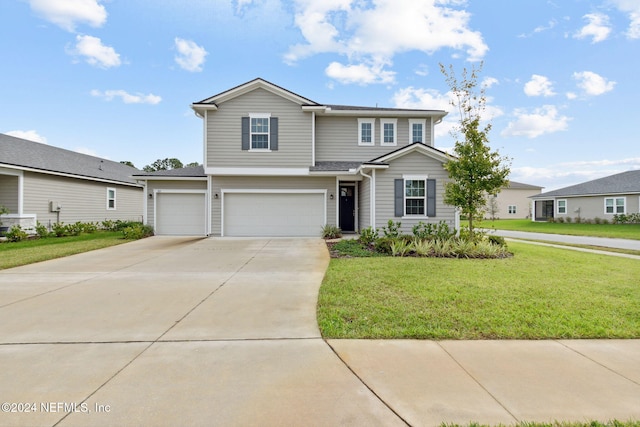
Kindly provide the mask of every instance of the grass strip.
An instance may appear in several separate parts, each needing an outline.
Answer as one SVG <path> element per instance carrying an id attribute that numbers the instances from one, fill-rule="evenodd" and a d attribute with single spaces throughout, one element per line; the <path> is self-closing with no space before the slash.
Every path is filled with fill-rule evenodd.
<path id="1" fill-rule="evenodd" d="M 520 220 L 483 220 L 477 227 L 516 231 L 571 235 L 630 239 L 635 240 L 640 240 L 640 224 L 596 224 L 535 222 L 525 219 Z"/>
<path id="2" fill-rule="evenodd" d="M 19 242 L 5 242 L 0 244 L 0 270 L 63 257 L 71 255 L 125 243 L 128 241 L 123 238 L 122 232 L 117 232 L 99 231 L 99 232 L 77 236 L 54 238 L 36 239 Z"/>
<path id="3" fill-rule="evenodd" d="M 640 263 L 636 260 L 513 242 L 508 245 L 514 253 L 514 258 L 491 260 L 447 259 L 439 258 L 397 258 L 391 257 L 332 259 L 320 290 L 317 314 L 322 335 L 327 338 L 336 338 L 498 339 L 640 338 L 640 287 L 636 285 L 640 272 Z"/>

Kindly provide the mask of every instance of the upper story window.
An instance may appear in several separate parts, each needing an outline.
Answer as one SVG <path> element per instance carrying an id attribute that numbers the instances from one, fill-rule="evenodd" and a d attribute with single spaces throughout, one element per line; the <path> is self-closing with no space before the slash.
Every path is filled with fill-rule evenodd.
<path id="1" fill-rule="evenodd" d="M 419 142 L 426 144 L 425 137 L 425 132 L 426 120 L 410 119 L 409 122 L 409 144 Z"/>
<path id="2" fill-rule="evenodd" d="M 622 214 L 626 213 L 626 197 L 620 197 L 618 198 L 605 198 L 605 214 Z"/>
<path id="3" fill-rule="evenodd" d="M 106 206 L 107 210 L 116 210 L 116 189 L 114 188 L 107 188 L 107 204 Z"/>
<path id="4" fill-rule="evenodd" d="M 393 146 L 397 145 L 397 119 L 381 119 L 381 145 Z"/>
<path id="5" fill-rule="evenodd" d="M 358 119 L 358 145 L 371 146 L 375 144 L 374 133 L 375 119 L 363 118 Z"/>
<path id="6" fill-rule="evenodd" d="M 268 113 L 250 113 L 248 117 L 242 117 L 241 125 L 242 129 L 242 150 L 257 151 L 278 151 L 278 117 L 273 117 Z"/>

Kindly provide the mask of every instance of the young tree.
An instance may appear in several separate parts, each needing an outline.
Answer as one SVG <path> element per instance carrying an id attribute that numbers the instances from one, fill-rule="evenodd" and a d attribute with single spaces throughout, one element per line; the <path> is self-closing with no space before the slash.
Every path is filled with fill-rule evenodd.
<path id="1" fill-rule="evenodd" d="M 482 62 L 477 69 L 473 67 L 470 74 L 467 69 L 463 69 L 462 80 L 458 80 L 451 64 L 448 70 L 440 63 L 441 71 L 444 75 L 454 97 L 451 104 L 458 109 L 460 116 L 460 122 L 452 133 L 456 140 L 454 152 L 456 157 L 445 164 L 445 168 L 448 172 L 450 180 L 445 187 L 445 203 L 459 207 L 463 215 L 467 216 L 470 238 L 474 237 L 474 220 L 482 214 L 486 205 L 487 195 L 495 196 L 508 182 L 507 177 L 510 171 L 507 158 L 500 157 L 499 152 L 490 150 L 488 135 L 491 128 L 491 123 L 481 126 L 481 116 L 486 106 L 485 88 L 478 85 L 478 75 L 482 68 Z"/>

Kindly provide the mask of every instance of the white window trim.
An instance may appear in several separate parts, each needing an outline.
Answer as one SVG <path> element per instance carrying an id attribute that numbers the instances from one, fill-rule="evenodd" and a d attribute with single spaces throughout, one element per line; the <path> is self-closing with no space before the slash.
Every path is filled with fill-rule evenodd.
<path id="1" fill-rule="evenodd" d="M 358 146 L 375 146 L 375 118 L 358 118 Z M 362 142 L 362 125 L 362 124 L 371 123 L 371 142 Z"/>
<path id="2" fill-rule="evenodd" d="M 402 219 L 426 219 L 430 218 L 426 215 L 427 209 L 427 198 L 428 194 L 427 185 L 428 175 L 403 175 L 404 184 L 403 187 L 403 214 Z M 406 203 L 407 199 L 406 192 L 406 181 L 419 180 L 424 182 L 425 189 L 424 200 L 424 215 L 416 214 L 407 214 L 407 208 Z M 410 199 L 417 199 L 419 198 L 413 197 Z"/>
<path id="3" fill-rule="evenodd" d="M 380 146 L 397 146 L 397 119 L 391 118 L 380 118 Z M 385 138 L 384 131 L 384 124 L 393 124 L 393 142 L 385 142 L 384 139 Z"/>
<path id="4" fill-rule="evenodd" d="M 413 126 L 414 124 L 418 124 L 422 126 L 422 139 L 421 143 L 426 144 L 428 143 L 425 140 L 426 124 L 426 120 L 416 119 L 409 119 L 409 134 L 408 136 L 409 140 L 409 144 L 413 144 L 415 142 L 413 136 Z"/>
<path id="5" fill-rule="evenodd" d="M 106 209 L 109 210 L 117 210 L 117 195 L 116 188 L 108 187 L 107 186 L 106 193 Z M 113 191 L 113 207 L 110 207 L 109 201 L 111 200 L 109 196 L 110 191 Z"/>
<path id="6" fill-rule="evenodd" d="M 559 199 L 558 201 L 557 199 L 556 213 L 559 215 L 566 215 L 568 211 L 568 206 L 567 199 Z M 560 202 L 564 202 L 564 212 L 560 212 Z"/>
<path id="7" fill-rule="evenodd" d="M 507 209 L 508 214 L 517 214 L 517 206 L 515 205 L 508 205 L 508 211 Z"/>
<path id="8" fill-rule="evenodd" d="M 625 214 L 626 214 L 627 203 L 626 198 L 627 197 L 605 197 L 604 200 L 604 214 L 608 215 Z M 622 213 L 618 213 L 616 207 L 617 209 L 616 200 L 621 199 L 624 201 L 623 208 L 624 208 Z M 611 213 L 607 213 L 607 200 L 613 200 L 613 212 Z"/>
<path id="9" fill-rule="evenodd" d="M 271 124 L 269 121 L 267 136 L 268 148 L 253 148 L 253 142 L 251 128 L 252 119 L 257 118 L 264 118 L 271 119 L 271 113 L 249 113 L 249 151 L 254 152 L 271 152 L 271 142 L 270 138 L 271 130 Z"/>

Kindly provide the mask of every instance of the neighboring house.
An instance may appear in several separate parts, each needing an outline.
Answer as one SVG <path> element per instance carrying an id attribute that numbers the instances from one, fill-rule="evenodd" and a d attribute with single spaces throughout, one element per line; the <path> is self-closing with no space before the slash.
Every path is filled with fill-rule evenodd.
<path id="1" fill-rule="evenodd" d="M 541 193 L 543 187 L 516 182 L 510 180 L 509 185 L 505 187 L 494 197 L 489 197 L 487 205 L 487 211 L 485 215 L 487 218 L 504 219 L 523 219 L 531 217 L 532 209 L 532 204 L 530 197 Z"/>
<path id="2" fill-rule="evenodd" d="M 144 197 L 143 188 L 132 176 L 140 170 L 116 162 L 2 134 L 0 134 L 0 204 L 9 210 L 9 214 L 0 217 L 3 227 L 9 227 L 17 223 L 26 229 L 33 229 L 38 222 L 50 227 L 52 223 L 94 222 L 106 220 L 143 220 L 141 201 Z"/>
<path id="3" fill-rule="evenodd" d="M 569 217 L 573 220 L 578 217 L 582 219 L 593 219 L 597 218 L 611 220 L 617 214 L 627 214 L 640 212 L 640 170 L 633 170 L 540 194 L 532 197 L 534 203 L 535 221 L 546 221 L 552 218 L 565 218 Z"/>
<path id="4" fill-rule="evenodd" d="M 369 227 L 384 227 L 389 220 L 400 221 L 404 232 L 411 232 L 411 227 L 420 221 L 434 223 L 442 221 L 458 229 L 457 209 L 443 203 L 444 185 L 448 175 L 442 165 L 450 159 L 449 155 L 433 147 L 434 126 L 448 113 L 444 111 L 360 107 L 320 104 L 261 79 L 256 79 L 193 104 L 192 108 L 203 121 L 204 139 L 204 164 L 202 168 L 137 174 L 136 178 L 145 181 L 147 198 L 145 219 L 160 234 L 193 234 L 223 236 L 319 236 L 324 225 L 337 225 L 345 232 L 353 232 Z"/>

